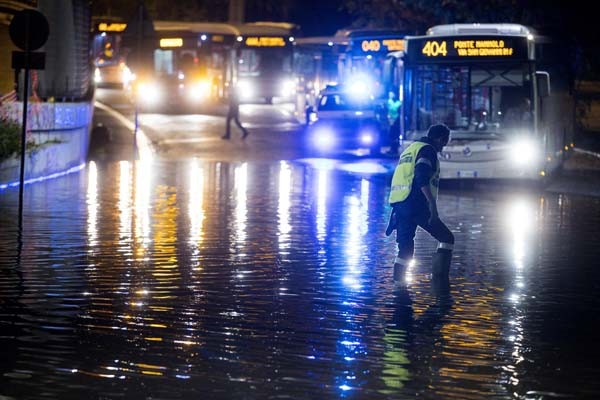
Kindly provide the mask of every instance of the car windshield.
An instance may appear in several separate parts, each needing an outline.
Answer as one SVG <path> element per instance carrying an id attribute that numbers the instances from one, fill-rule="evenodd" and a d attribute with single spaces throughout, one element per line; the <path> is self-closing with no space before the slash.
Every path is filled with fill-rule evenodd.
<path id="1" fill-rule="evenodd" d="M 322 96 L 319 102 L 319 106 L 318 107 L 319 111 L 331 111 L 354 110 L 366 110 L 372 108 L 372 103 L 365 99 L 360 99 L 349 96 L 339 93 L 333 94 L 327 94 Z"/>

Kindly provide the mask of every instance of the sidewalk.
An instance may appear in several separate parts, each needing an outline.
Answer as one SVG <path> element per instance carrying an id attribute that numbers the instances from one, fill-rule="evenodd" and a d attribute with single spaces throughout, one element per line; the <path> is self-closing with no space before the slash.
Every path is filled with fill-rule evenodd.
<path id="1" fill-rule="evenodd" d="M 546 189 L 546 191 L 554 193 L 564 193 L 600 197 L 600 154 L 596 152 L 576 147 L 569 158 L 564 162 L 562 170 L 552 181 Z"/>

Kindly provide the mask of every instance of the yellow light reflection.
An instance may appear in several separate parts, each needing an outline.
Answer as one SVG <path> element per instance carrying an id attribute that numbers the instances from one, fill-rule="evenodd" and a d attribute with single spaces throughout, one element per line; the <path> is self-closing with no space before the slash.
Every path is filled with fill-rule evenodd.
<path id="1" fill-rule="evenodd" d="M 87 205 L 87 224 L 88 242 L 90 249 L 89 251 L 92 252 L 94 247 L 97 245 L 98 235 L 97 225 L 98 209 L 98 175 L 96 163 L 91 161 L 88 168 L 88 174 L 87 197 L 86 201 Z"/>
<path id="2" fill-rule="evenodd" d="M 119 168 L 120 173 L 119 178 L 119 197 L 118 201 L 119 219 L 120 224 L 119 227 L 120 240 L 123 241 L 129 242 L 131 238 L 131 224 L 132 218 L 130 205 L 131 201 L 132 186 L 131 183 L 131 166 L 129 161 L 119 161 Z"/>
<path id="3" fill-rule="evenodd" d="M 150 201 L 152 182 L 152 162 L 148 159 L 136 161 L 135 168 L 135 194 L 134 198 L 135 230 L 135 242 L 142 245 L 136 249 L 136 256 L 138 260 L 144 257 L 147 248 L 151 240 L 150 223 Z"/>
<path id="4" fill-rule="evenodd" d="M 196 246 L 194 250 L 197 250 L 202 240 L 202 234 L 203 222 L 205 217 L 205 213 L 203 201 L 204 183 L 204 178 L 203 169 L 199 166 L 199 162 L 197 159 L 193 159 L 190 166 L 189 199 L 189 210 L 188 210 L 190 221 L 190 235 L 189 240 L 192 245 Z"/>
<path id="5" fill-rule="evenodd" d="M 157 187 L 156 203 L 152 220 L 154 224 L 152 230 L 154 234 L 153 248 L 154 252 L 155 267 L 151 275 L 164 285 L 173 282 L 179 282 L 180 277 L 178 255 L 176 246 L 177 240 L 179 209 L 177 205 L 177 193 L 173 187 L 161 185 Z M 154 299 L 158 298 L 154 295 Z"/>
<path id="6" fill-rule="evenodd" d="M 291 192 L 291 186 L 292 174 L 289 165 L 284 161 L 280 161 L 279 188 L 278 209 L 279 229 L 278 241 L 280 249 L 286 249 L 290 247 L 290 241 L 289 234 L 291 230 L 291 225 L 289 224 L 291 204 L 290 198 Z"/>
<path id="7" fill-rule="evenodd" d="M 247 205 L 247 187 L 248 183 L 247 170 L 247 163 L 244 163 L 235 169 L 235 175 L 236 205 L 235 209 L 236 223 L 237 242 L 243 245 L 246 240 Z"/>

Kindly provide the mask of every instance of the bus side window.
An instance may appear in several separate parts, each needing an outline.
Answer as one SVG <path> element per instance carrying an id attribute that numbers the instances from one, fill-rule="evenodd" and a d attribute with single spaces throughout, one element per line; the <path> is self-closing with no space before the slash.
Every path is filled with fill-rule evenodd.
<path id="1" fill-rule="evenodd" d="M 419 124 L 418 129 L 423 130 L 427 130 L 432 124 L 432 112 L 430 111 L 425 110 L 425 108 L 420 107 L 418 110 L 418 122 Z"/>

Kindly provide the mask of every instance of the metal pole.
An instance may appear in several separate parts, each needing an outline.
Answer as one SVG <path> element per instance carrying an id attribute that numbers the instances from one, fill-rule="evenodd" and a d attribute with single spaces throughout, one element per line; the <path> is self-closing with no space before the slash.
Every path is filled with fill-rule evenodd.
<path id="1" fill-rule="evenodd" d="M 142 46 L 143 24 L 143 2 L 140 0 L 138 7 L 138 15 L 137 38 L 137 44 L 136 65 L 137 73 L 136 80 L 138 80 L 135 86 L 134 97 L 135 95 L 135 105 L 134 128 L 133 142 L 134 154 L 134 159 L 137 158 L 137 133 L 139 126 L 138 116 L 139 112 L 139 91 L 138 93 L 139 85 L 139 80 L 141 72 L 141 56 Z"/>
<path id="2" fill-rule="evenodd" d="M 21 230 L 22 224 L 23 202 L 24 181 L 25 163 L 26 141 L 27 117 L 28 97 L 29 75 L 29 69 L 27 65 L 24 71 L 25 75 L 24 78 L 22 123 L 21 144 L 20 172 L 19 189 L 19 207 L 18 211 L 19 217 L 19 230 Z M 27 50 L 26 55 L 27 61 L 29 61 L 29 53 Z"/>
<path id="3" fill-rule="evenodd" d="M 28 100 L 29 78 L 30 51 L 29 48 L 29 17 L 28 14 L 26 19 L 25 40 L 25 63 L 24 76 L 23 99 L 22 122 L 21 147 L 20 169 L 19 192 L 18 222 L 19 232 L 20 236 L 22 233 L 23 207 L 24 181 L 25 164 L 26 142 L 27 116 Z"/>

